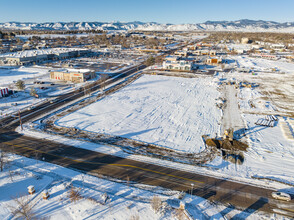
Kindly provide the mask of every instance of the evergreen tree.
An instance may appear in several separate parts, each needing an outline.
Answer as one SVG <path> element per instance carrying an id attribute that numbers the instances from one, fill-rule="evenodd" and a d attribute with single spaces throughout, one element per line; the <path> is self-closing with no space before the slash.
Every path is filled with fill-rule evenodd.
<path id="1" fill-rule="evenodd" d="M 25 88 L 25 86 L 24 81 L 20 80 L 18 80 L 15 84 L 18 89 L 20 90 L 24 90 Z"/>
<path id="2" fill-rule="evenodd" d="M 155 64 L 155 58 L 152 56 L 150 56 L 146 61 L 146 66 L 150 66 Z"/>

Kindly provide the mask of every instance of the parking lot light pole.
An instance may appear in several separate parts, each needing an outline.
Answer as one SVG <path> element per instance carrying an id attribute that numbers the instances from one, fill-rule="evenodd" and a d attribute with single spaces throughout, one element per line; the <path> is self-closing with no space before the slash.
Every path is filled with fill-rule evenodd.
<path id="1" fill-rule="evenodd" d="M 191 183 L 191 198 L 192 196 L 194 183 Z"/>

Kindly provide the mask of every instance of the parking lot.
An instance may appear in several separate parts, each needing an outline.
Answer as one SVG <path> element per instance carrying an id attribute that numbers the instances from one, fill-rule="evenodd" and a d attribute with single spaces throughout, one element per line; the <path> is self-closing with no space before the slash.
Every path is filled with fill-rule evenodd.
<path id="1" fill-rule="evenodd" d="M 102 53 L 98 52 L 100 53 L 94 53 L 93 56 L 86 57 L 80 58 L 75 58 L 62 61 L 59 61 L 45 64 L 46 67 L 61 68 L 65 68 L 88 69 L 93 70 L 96 72 L 111 72 L 120 70 L 122 68 L 130 66 L 145 59 L 142 56 L 125 53 L 115 52 L 106 52 Z"/>

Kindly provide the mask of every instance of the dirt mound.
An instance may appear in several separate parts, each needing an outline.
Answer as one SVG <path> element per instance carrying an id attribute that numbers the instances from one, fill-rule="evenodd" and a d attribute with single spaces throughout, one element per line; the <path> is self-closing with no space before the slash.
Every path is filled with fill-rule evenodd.
<path id="1" fill-rule="evenodd" d="M 221 141 L 213 139 L 207 139 L 205 142 L 207 146 L 215 147 L 219 149 L 220 149 L 221 143 L 220 144 Z"/>
<path id="2" fill-rule="evenodd" d="M 205 142 L 207 146 L 216 147 L 218 149 L 228 150 L 232 150 L 247 151 L 248 145 L 237 140 L 230 141 L 228 140 L 222 140 L 211 138 L 206 138 L 204 137 Z"/>

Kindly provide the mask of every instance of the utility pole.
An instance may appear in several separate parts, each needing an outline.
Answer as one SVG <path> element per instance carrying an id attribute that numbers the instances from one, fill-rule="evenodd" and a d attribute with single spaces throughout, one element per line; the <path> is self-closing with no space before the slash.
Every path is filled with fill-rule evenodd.
<path id="1" fill-rule="evenodd" d="M 20 122 L 21 130 L 23 130 L 22 122 L 20 112 L 20 110 L 18 111 L 19 115 L 19 120 Z"/>
<path id="2" fill-rule="evenodd" d="M 192 196 L 194 183 L 191 183 L 191 198 Z"/>

